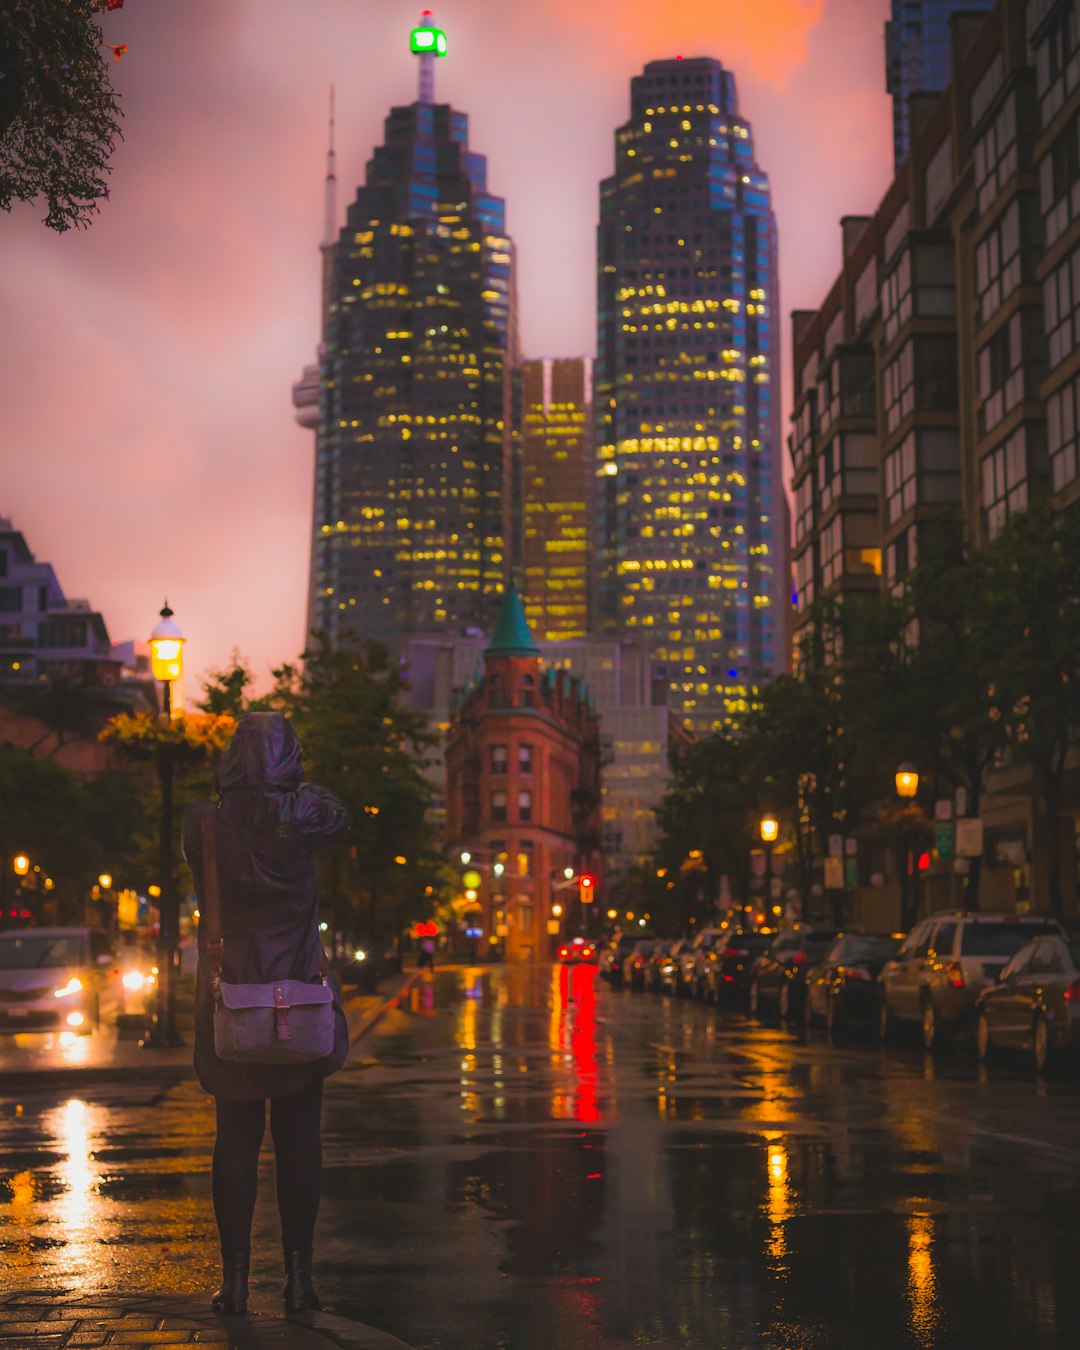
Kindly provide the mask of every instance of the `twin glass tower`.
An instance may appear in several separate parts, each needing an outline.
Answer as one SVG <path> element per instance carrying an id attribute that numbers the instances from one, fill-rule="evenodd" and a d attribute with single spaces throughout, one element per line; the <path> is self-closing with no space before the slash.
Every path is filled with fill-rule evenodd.
<path id="1" fill-rule="evenodd" d="M 733 77 L 716 61 L 704 58 L 653 62 L 632 82 L 631 118 L 616 134 L 616 173 L 602 184 L 597 244 L 598 324 L 594 382 L 591 549 L 581 562 L 594 636 L 641 638 L 676 711 L 698 730 L 737 722 L 762 684 L 786 666 L 787 564 L 786 509 L 781 485 L 776 234 L 766 179 L 754 160 L 750 129 L 738 112 Z M 510 572 L 515 448 L 520 442 L 513 245 L 506 233 L 504 202 L 487 189 L 485 159 L 468 148 L 466 116 L 435 100 L 433 68 L 447 41 L 426 11 L 410 40 L 421 66 L 418 101 L 392 111 L 342 229 L 332 220 L 324 244 L 324 313 L 319 365 L 296 387 L 300 420 L 317 431 L 309 626 L 338 642 L 377 636 L 395 650 L 411 636 L 489 628 Z"/>

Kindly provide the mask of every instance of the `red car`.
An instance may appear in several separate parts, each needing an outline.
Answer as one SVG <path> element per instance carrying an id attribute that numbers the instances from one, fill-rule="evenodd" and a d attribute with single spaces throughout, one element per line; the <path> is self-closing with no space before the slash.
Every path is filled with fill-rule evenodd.
<path id="1" fill-rule="evenodd" d="M 581 937 L 575 937 L 571 941 L 561 944 L 558 953 L 558 958 L 561 963 L 568 964 L 587 963 L 596 964 L 598 960 L 597 946 L 591 941 Z"/>

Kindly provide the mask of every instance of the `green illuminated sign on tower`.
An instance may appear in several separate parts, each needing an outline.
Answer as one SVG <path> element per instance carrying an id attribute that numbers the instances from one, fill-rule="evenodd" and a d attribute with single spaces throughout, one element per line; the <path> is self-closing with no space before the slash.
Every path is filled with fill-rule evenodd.
<path id="1" fill-rule="evenodd" d="M 445 57 L 447 53 L 447 41 L 445 32 L 438 28 L 427 26 L 418 26 L 411 31 L 410 40 L 411 51 L 415 54 L 424 55 L 429 54 L 441 57 Z"/>

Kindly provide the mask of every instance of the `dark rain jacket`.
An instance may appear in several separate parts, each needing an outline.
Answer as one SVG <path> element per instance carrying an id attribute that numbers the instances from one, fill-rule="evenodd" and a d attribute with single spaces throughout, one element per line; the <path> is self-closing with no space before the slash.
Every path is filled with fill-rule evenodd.
<path id="1" fill-rule="evenodd" d="M 279 713 L 252 713 L 243 718 L 215 773 L 221 801 L 196 803 L 185 813 L 182 850 L 193 872 L 200 905 L 204 896 L 202 820 L 208 811 L 216 814 L 220 908 L 223 939 L 222 980 L 232 983 L 265 983 L 280 979 L 316 980 L 320 978 L 316 883 L 316 851 L 344 834 L 350 825 L 347 811 L 329 792 L 302 781 L 301 744 L 287 719 Z M 304 1089 L 342 1067 L 348 1048 L 347 1026 L 339 995 L 335 988 L 335 1037 L 333 1054 L 308 1064 L 284 1066 L 224 1062 L 214 1053 L 213 998 L 203 922 L 198 929 L 198 965 L 195 996 L 195 1068 L 203 1088 L 213 1095 L 237 1101 L 282 1096 Z"/>

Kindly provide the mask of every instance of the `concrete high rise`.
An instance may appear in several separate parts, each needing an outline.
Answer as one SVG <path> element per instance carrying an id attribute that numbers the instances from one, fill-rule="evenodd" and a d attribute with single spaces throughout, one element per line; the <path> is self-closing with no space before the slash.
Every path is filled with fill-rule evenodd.
<path id="1" fill-rule="evenodd" d="M 602 184 L 598 241 L 598 351 L 595 370 L 598 493 L 597 618 L 602 632 L 649 639 L 655 674 L 668 683 L 671 705 L 698 731 L 739 722 L 763 683 L 787 666 L 789 592 L 786 501 L 782 489 L 776 229 L 766 176 L 755 161 L 750 127 L 738 111 L 734 76 L 714 59 L 653 61 L 631 82 L 631 119 L 616 132 L 616 173 Z"/>
<path id="2" fill-rule="evenodd" d="M 540 640 L 582 639 L 588 631 L 590 551 L 592 519 L 593 450 L 592 417 L 592 362 L 587 358 L 529 360 L 521 366 L 520 423 L 522 545 L 522 597 L 529 626 Z"/>
<path id="3" fill-rule="evenodd" d="M 894 146 L 895 165 L 898 170 L 910 151 L 912 133 L 910 102 L 911 96 L 918 93 L 938 94 L 949 84 L 952 72 L 951 16 L 956 12 L 989 11 L 996 0 L 891 0 L 891 17 L 885 27 L 887 91 L 893 96 Z"/>
<path id="4" fill-rule="evenodd" d="M 326 246 L 325 310 L 315 419 L 310 376 L 294 392 L 300 423 L 317 423 L 309 627 L 346 642 L 350 634 L 380 638 L 396 650 L 409 633 L 487 624 L 498 609 L 507 567 L 508 435 L 506 413 L 507 372 L 515 356 L 513 250 L 505 230 L 505 203 L 487 190 L 485 158 L 469 149 L 466 115 L 434 100 L 434 60 L 445 53 L 445 38 L 426 15 L 412 36 L 420 67 L 420 97 L 409 106 L 393 108 L 343 226 Z"/>

